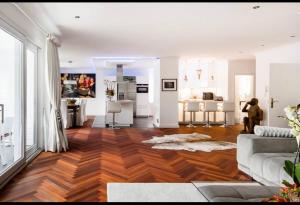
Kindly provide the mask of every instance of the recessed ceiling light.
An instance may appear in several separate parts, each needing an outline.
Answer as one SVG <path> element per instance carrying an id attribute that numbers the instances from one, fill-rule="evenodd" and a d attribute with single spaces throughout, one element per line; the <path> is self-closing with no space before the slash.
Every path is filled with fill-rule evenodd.
<path id="1" fill-rule="evenodd" d="M 294 35 L 289 36 L 292 38 L 293 38 L 296 36 Z"/>
<path id="2" fill-rule="evenodd" d="M 258 5 L 251 7 L 254 9 L 259 9 L 261 7 Z"/>
<path id="3" fill-rule="evenodd" d="M 81 17 L 79 16 L 75 16 L 75 19 L 79 19 Z"/>
<path id="4" fill-rule="evenodd" d="M 72 63 L 74 61 L 70 60 L 69 59 L 68 63 Z"/>

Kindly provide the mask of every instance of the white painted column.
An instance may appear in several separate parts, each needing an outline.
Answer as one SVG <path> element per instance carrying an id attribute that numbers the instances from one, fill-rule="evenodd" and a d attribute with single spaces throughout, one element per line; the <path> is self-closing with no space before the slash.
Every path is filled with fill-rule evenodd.
<path id="1" fill-rule="evenodd" d="M 105 100 L 106 98 L 105 93 L 104 74 L 104 69 L 100 67 L 97 67 L 96 70 L 96 98 L 89 98 L 87 101 L 87 109 L 86 111 L 87 115 L 96 116 L 104 116 L 105 114 Z"/>
<path id="2" fill-rule="evenodd" d="M 178 81 L 177 83 L 177 91 L 162 91 L 162 79 L 176 79 L 178 80 L 179 62 L 179 58 L 174 56 L 171 57 L 164 57 L 160 59 L 160 80 L 159 84 L 160 86 L 159 94 L 160 92 L 160 97 L 159 102 L 160 100 L 159 111 L 159 122 L 157 123 L 160 128 L 175 128 L 179 127 L 178 123 Z"/>

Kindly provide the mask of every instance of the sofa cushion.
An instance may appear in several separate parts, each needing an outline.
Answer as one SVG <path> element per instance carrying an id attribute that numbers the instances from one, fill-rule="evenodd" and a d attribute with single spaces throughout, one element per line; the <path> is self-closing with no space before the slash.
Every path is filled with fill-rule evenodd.
<path id="1" fill-rule="evenodd" d="M 237 159 L 238 163 L 244 165 L 242 166 L 249 167 L 251 170 L 249 162 L 252 156 L 257 153 L 292 153 L 297 151 L 297 143 L 295 138 L 290 138 L 268 137 L 263 137 L 251 134 L 240 134 L 237 138 Z"/>
<path id="2" fill-rule="evenodd" d="M 279 191 L 280 187 L 264 186 L 242 186 L 236 185 L 236 186 L 216 185 L 207 185 L 209 186 L 204 186 L 198 187 L 198 189 L 203 196 L 209 201 L 217 202 L 218 201 L 236 202 L 243 201 L 260 201 L 263 199 L 271 197 Z"/>
<path id="3" fill-rule="evenodd" d="M 287 157 L 279 156 L 281 157 L 276 157 L 266 160 L 263 166 L 263 176 L 266 180 L 274 182 L 277 182 L 277 184 L 281 184 L 283 180 L 286 180 L 291 183 L 293 182 L 292 178 L 285 172 L 283 168 L 284 166 L 284 161 L 287 160 L 294 161 L 295 157 L 295 155 L 291 157 Z"/>
<path id="4" fill-rule="evenodd" d="M 273 183 L 280 186 L 283 179 L 288 180 L 286 181 L 292 182 L 292 179 L 285 172 L 283 168 L 285 160 L 289 160 L 293 161 L 295 157 L 295 153 L 258 153 L 251 156 L 250 161 L 250 167 L 251 173 L 252 173 Z"/>

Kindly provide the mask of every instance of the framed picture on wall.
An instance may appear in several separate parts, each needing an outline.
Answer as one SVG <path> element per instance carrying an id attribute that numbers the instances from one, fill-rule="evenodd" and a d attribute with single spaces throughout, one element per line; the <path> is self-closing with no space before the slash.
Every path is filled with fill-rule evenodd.
<path id="1" fill-rule="evenodd" d="M 162 91 L 177 91 L 177 79 L 162 79 Z"/>

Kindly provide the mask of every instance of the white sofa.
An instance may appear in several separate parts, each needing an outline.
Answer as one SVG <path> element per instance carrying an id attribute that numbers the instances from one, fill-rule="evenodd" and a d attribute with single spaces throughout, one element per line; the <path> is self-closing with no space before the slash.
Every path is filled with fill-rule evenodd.
<path id="1" fill-rule="evenodd" d="M 283 168 L 285 160 L 289 160 L 293 161 L 296 155 L 297 147 L 297 143 L 295 138 L 268 137 L 264 137 L 251 134 L 240 134 L 237 138 L 237 156 L 238 168 L 250 176 L 257 181 L 265 185 L 270 186 L 282 186 L 282 180 L 284 179 L 292 183 L 292 178 L 285 172 Z"/>

